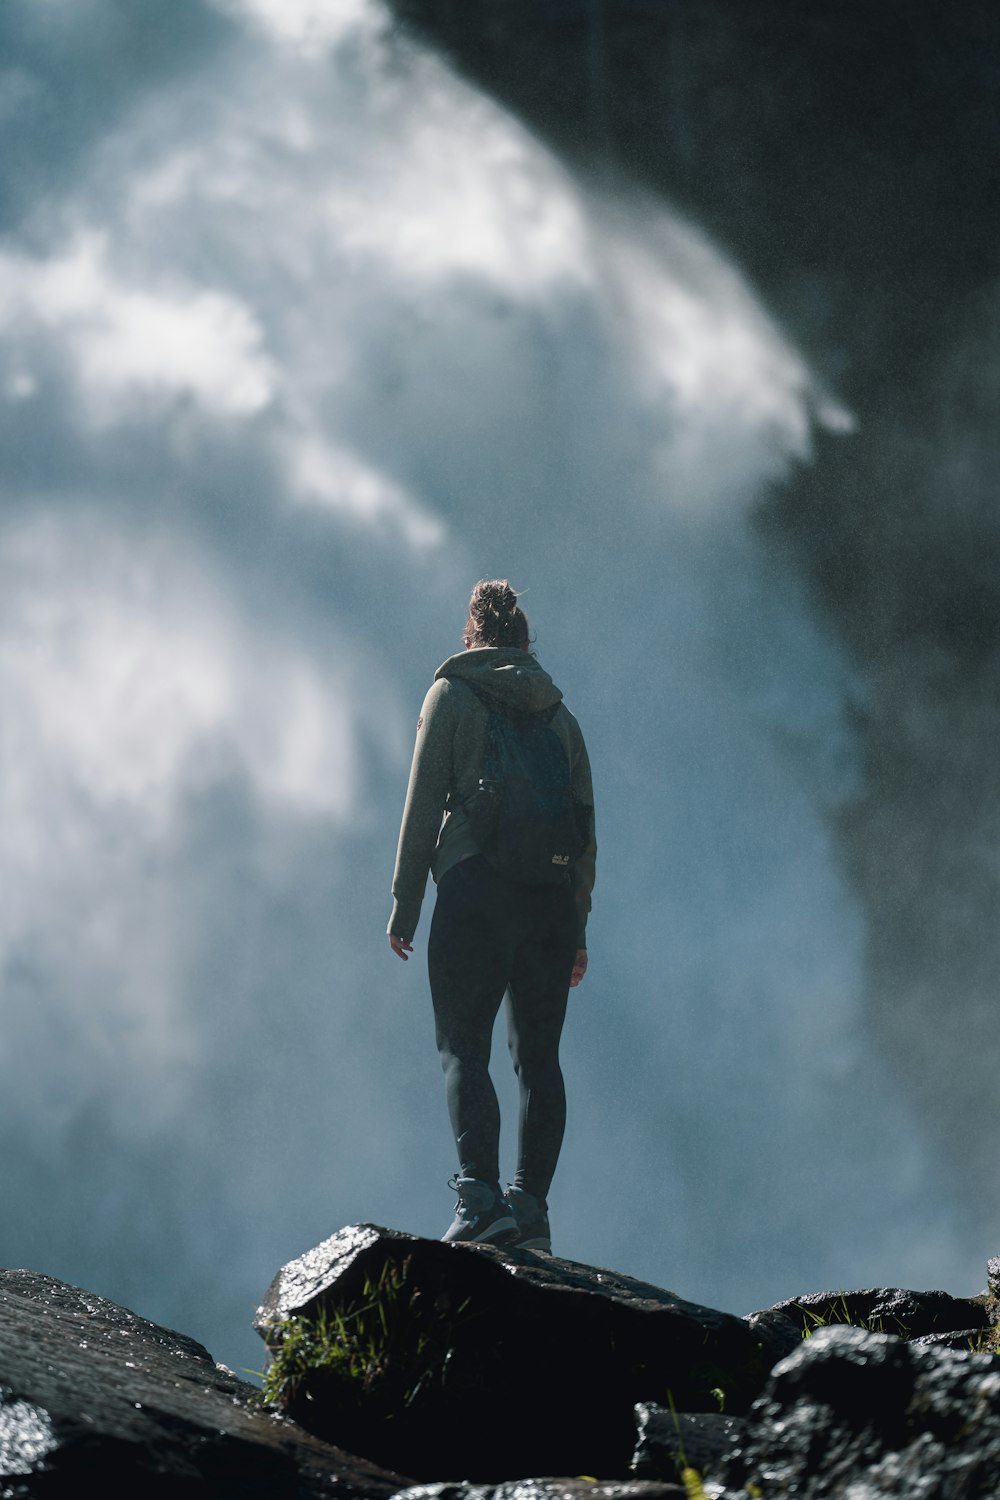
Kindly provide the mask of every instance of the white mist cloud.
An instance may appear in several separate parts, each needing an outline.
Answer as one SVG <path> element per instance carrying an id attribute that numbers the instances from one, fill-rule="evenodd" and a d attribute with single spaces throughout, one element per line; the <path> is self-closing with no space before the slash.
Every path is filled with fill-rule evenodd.
<path id="1" fill-rule="evenodd" d="M 329 49 L 363 29 L 376 25 L 380 15 L 370 0 L 212 0 L 219 10 L 257 27 L 276 41 L 299 51 L 307 57 L 320 57 Z"/>
<path id="2" fill-rule="evenodd" d="M 539 299 L 554 289 L 586 287 L 591 273 L 584 203 L 565 172 L 530 135 L 483 97 L 461 88 L 430 57 L 416 61 L 406 85 L 373 92 L 365 119 L 348 127 L 362 148 L 355 172 L 341 172 L 327 187 L 322 205 L 330 231 L 347 254 L 373 256 L 398 277 L 417 282 L 469 278 L 519 301 Z"/>
<path id="3" fill-rule="evenodd" d="M 212 302 L 198 308 L 221 348 L 246 353 L 246 386 L 229 382 L 231 408 L 249 412 L 277 393 L 287 434 L 274 450 L 292 497 L 310 494 L 343 514 L 368 515 L 373 524 L 411 508 L 404 529 L 427 540 L 436 501 L 386 463 L 393 447 L 391 418 L 373 427 L 372 410 L 404 381 L 423 380 L 445 405 L 494 366 L 506 365 L 509 391 L 480 390 L 488 423 L 510 420 L 518 391 L 536 379 L 542 342 L 556 345 L 568 323 L 591 324 L 594 396 L 608 380 L 617 386 L 613 399 L 640 414 L 646 436 L 646 483 L 657 483 L 665 500 L 696 511 L 726 500 L 748 503 L 790 460 L 808 454 L 811 423 L 842 424 L 846 417 L 762 308 L 738 271 L 698 230 L 659 206 L 591 193 L 505 112 L 455 79 L 436 58 L 406 49 L 386 68 L 387 43 L 377 37 L 380 6 L 329 10 L 325 47 L 333 52 L 336 87 L 330 88 L 329 62 L 294 48 L 234 57 L 224 92 L 191 84 L 191 97 L 166 121 L 160 102 L 108 147 L 105 171 L 122 181 L 115 241 L 154 283 L 182 274 L 195 287 L 207 254 L 227 268 L 230 317 Z M 138 360 L 134 342 L 117 334 L 143 322 L 144 308 L 119 317 L 89 351 L 99 375 Z M 230 7 L 285 36 L 308 33 L 321 8 L 281 9 L 260 3 Z M 221 400 L 212 362 L 198 357 L 208 399 Z M 184 332 L 177 346 L 196 348 Z"/>
<path id="4" fill-rule="evenodd" d="M 356 764 L 357 723 L 348 670 L 320 669 L 290 643 L 277 639 L 266 620 L 249 621 L 227 597 L 226 588 L 182 545 L 156 534 L 124 536 L 84 506 L 85 519 L 43 515 L 0 536 L 0 693 L 10 708 L 1 728 L 8 773 L 5 788 L 17 787 L 2 820 L 4 842 L 17 830 L 13 851 L 41 866 L 48 847 L 51 788 L 62 782 L 62 801 L 88 808 L 118 808 L 142 818 L 154 833 L 167 831 L 176 800 L 189 782 L 216 775 L 220 760 L 240 764 L 262 802 L 347 823 L 361 793 Z"/>
<path id="5" fill-rule="evenodd" d="M 131 284 L 112 270 L 107 235 L 84 231 L 69 245 L 42 259 L 11 252 L 0 257 L 0 324 L 13 348 L 27 349 L 40 336 L 58 346 L 79 384 L 81 404 L 97 425 L 110 425 L 139 399 L 189 394 L 214 414 L 248 417 L 266 405 L 274 391 L 274 369 L 261 347 L 261 329 L 247 306 L 227 292 L 187 285 L 163 285 L 154 273 L 154 286 Z"/>
<path id="6" fill-rule="evenodd" d="M 234 782 L 243 785 L 261 821 L 325 829 L 332 860 L 338 836 L 353 826 L 364 806 L 365 773 L 358 760 L 360 727 L 367 713 L 347 662 L 319 663 L 263 620 L 250 619 L 200 557 L 162 531 L 115 530 L 98 509 L 81 502 L 78 515 L 39 514 L 0 533 L 0 799 L 0 969 L 12 998 L 0 1052 L 11 1066 L 32 1059 L 23 1086 L 8 1080 L 5 1108 L 46 1106 L 45 1139 L 90 1100 L 143 1134 L 184 1110 L 199 1065 L 202 1023 L 191 1007 L 191 961 L 207 919 L 183 894 L 192 876 L 178 843 L 190 803 Z M 243 878 L 255 880 L 282 861 L 280 842 L 268 853 L 266 839 Z"/>
<path id="7" fill-rule="evenodd" d="M 807 455 L 814 416 L 835 409 L 733 267 L 697 230 L 649 203 L 607 200 L 578 183 L 525 130 L 430 57 L 404 48 L 394 69 L 385 67 L 384 12 L 375 4 L 277 6 L 235 2 L 227 8 L 293 46 L 235 48 L 223 86 L 196 76 L 138 111 L 101 149 L 93 172 L 50 219 L 46 249 L 8 249 L 0 262 L 0 324 L 9 339 L 4 393 L 12 403 L 45 394 L 46 369 L 61 367 L 75 382 L 79 417 L 97 429 L 170 413 L 185 401 L 207 422 L 226 417 L 245 424 L 288 501 L 427 551 L 447 535 L 432 465 L 413 452 L 411 423 L 431 432 L 446 410 L 459 424 L 440 439 L 455 451 L 541 416 L 566 386 L 568 338 L 581 343 L 573 376 L 615 445 L 628 421 L 643 429 L 640 444 L 627 439 L 628 489 L 657 490 L 662 502 L 708 517 L 720 503 L 747 505 L 792 459 Z M 309 40 L 320 38 L 335 62 L 321 61 Z M 553 423 L 576 419 L 556 409 Z"/>
<path id="8" fill-rule="evenodd" d="M 838 431 L 850 430 L 851 419 L 838 402 L 819 387 L 807 363 L 772 320 L 735 266 L 697 227 L 655 205 L 638 199 L 594 204 L 594 252 L 618 336 L 626 345 L 638 402 L 673 415 L 654 446 L 669 485 L 668 500 L 695 512 L 725 499 L 754 500 L 763 484 L 783 473 L 790 459 L 805 460 L 811 455 L 813 423 Z"/>
<path id="9" fill-rule="evenodd" d="M 431 56 L 413 57 L 401 78 L 383 77 L 373 52 L 363 105 L 335 122 L 339 138 L 351 144 L 320 198 L 327 229 L 347 263 L 365 258 L 417 300 L 432 287 L 468 303 L 478 294 L 550 316 L 553 305 L 577 304 L 596 316 L 610 357 L 617 355 L 630 398 L 645 411 L 654 440 L 650 457 L 675 478 L 666 495 L 695 510 L 725 497 L 752 501 L 763 483 L 783 472 L 788 460 L 808 457 L 812 423 L 847 431 L 852 420 L 830 393 L 822 391 L 805 361 L 767 314 L 737 268 L 698 228 L 647 199 L 599 194 L 572 177 L 533 137 L 491 102 L 460 84 Z"/>
<path id="10" fill-rule="evenodd" d="M 382 526 L 398 534 L 404 542 L 419 549 L 436 546 L 444 540 L 447 531 L 440 519 L 426 513 L 404 489 L 347 451 L 328 445 L 317 439 L 306 438 L 291 447 L 290 470 L 294 497 L 301 502 L 351 515 L 368 524 Z"/>

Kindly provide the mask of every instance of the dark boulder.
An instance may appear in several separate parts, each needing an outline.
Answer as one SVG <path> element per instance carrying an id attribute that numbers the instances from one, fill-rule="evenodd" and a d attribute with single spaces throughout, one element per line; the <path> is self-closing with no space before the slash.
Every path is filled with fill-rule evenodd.
<path id="1" fill-rule="evenodd" d="M 324 1438 L 430 1481 L 463 1478 L 487 1484 L 532 1475 L 566 1474 L 626 1479 L 635 1443 L 634 1405 L 642 1401 L 674 1405 L 677 1410 L 740 1414 L 760 1392 L 774 1359 L 772 1341 L 738 1317 L 686 1301 L 671 1292 L 614 1272 L 531 1252 L 422 1239 L 368 1224 L 347 1227 L 277 1273 L 254 1322 L 279 1363 L 295 1343 L 289 1319 L 341 1319 L 339 1353 L 300 1369 L 281 1396 L 285 1411 Z M 423 1341 L 424 1363 L 381 1357 L 380 1350 L 399 1325 L 407 1326 L 406 1350 Z M 384 1307 L 389 1334 L 381 1334 L 373 1323 L 372 1306 Z M 357 1357 L 347 1369 L 342 1348 L 353 1340 Z"/>
<path id="2" fill-rule="evenodd" d="M 915 1495 L 922 1500 L 996 1500 L 1000 1467 L 1000 1361 L 994 1356 L 959 1352 L 849 1327 L 829 1327 L 819 1330 L 773 1370 L 765 1392 L 748 1414 L 748 1429 L 743 1446 L 719 1467 L 721 1483 L 770 1495 L 795 1495 L 798 1500 L 831 1500 L 855 1493 L 866 1500 Z"/>
<path id="3" fill-rule="evenodd" d="M 193 1339 L 150 1322 L 101 1297 L 37 1273 L 5 1269 L 0 1274 L 0 1487 L 4 1500 L 42 1500 L 96 1493 L 104 1500 L 165 1500 L 189 1496 L 204 1500 L 362 1500 L 384 1500 L 408 1481 L 343 1453 L 263 1409 L 259 1389 L 215 1363 L 209 1352 Z"/>
<path id="4" fill-rule="evenodd" d="M 823 1326 L 848 1325 L 909 1339 L 923 1336 L 984 1331 L 990 1327 L 991 1320 L 985 1297 L 964 1298 L 954 1297 L 943 1291 L 915 1291 L 897 1288 L 872 1288 L 852 1291 L 829 1291 L 807 1294 L 784 1300 L 765 1310 L 748 1315 L 747 1321 L 760 1333 L 767 1329 L 776 1338 L 783 1327 L 790 1328 L 795 1339 L 811 1334 Z"/>
<path id="5" fill-rule="evenodd" d="M 693 1469 L 703 1477 L 711 1477 L 724 1466 L 725 1461 L 743 1442 L 747 1429 L 747 1419 L 716 1413 L 678 1413 L 652 1403 L 638 1403 L 635 1409 L 637 1440 L 631 1467 L 637 1478 L 657 1478 L 678 1481 L 687 1467 Z"/>

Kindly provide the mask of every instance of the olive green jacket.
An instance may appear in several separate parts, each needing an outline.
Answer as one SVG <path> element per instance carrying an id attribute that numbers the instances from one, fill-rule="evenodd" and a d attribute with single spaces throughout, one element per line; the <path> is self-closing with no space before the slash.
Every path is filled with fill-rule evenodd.
<path id="1" fill-rule="evenodd" d="M 429 870 L 436 883 L 459 860 L 479 852 L 461 805 L 477 790 L 485 748 L 488 710 L 465 682 L 474 682 L 499 703 L 526 713 L 559 705 L 549 724 L 566 748 L 574 800 L 590 812 L 590 838 L 571 875 L 579 918 L 578 948 L 586 947 L 585 930 L 595 876 L 596 852 L 591 771 L 584 740 L 577 721 L 561 701 L 563 695 L 532 655 L 518 648 L 483 647 L 455 654 L 440 666 L 422 705 L 401 826 L 392 889 L 394 903 L 387 932 L 410 943 L 417 928 Z"/>

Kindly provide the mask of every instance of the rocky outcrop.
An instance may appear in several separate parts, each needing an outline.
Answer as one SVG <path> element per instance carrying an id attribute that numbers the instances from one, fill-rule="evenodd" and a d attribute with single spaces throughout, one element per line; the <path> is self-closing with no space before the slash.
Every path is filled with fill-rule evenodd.
<path id="1" fill-rule="evenodd" d="M 685 1465 L 723 1485 L 758 1486 L 768 1495 L 795 1495 L 811 1500 L 844 1494 L 847 1483 L 864 1483 L 866 1500 L 886 1495 L 930 1497 L 961 1494 L 964 1500 L 997 1493 L 995 1477 L 988 1481 L 990 1464 L 995 1461 L 1000 1401 L 1000 1359 L 985 1351 L 995 1311 L 991 1297 L 955 1298 L 942 1291 L 878 1288 L 801 1295 L 747 1316 L 749 1325 L 779 1338 L 784 1330 L 793 1340 L 788 1356 L 777 1363 L 760 1398 L 739 1418 L 692 1416 L 653 1405 L 636 1408 L 637 1442 L 631 1469 L 638 1476 L 674 1479 Z"/>
<path id="2" fill-rule="evenodd" d="M 846 1324 L 911 1340 L 943 1343 L 960 1350 L 974 1349 L 993 1321 L 987 1298 L 956 1298 L 943 1291 L 920 1292 L 897 1288 L 880 1288 L 849 1291 L 827 1291 L 785 1300 L 768 1309 L 749 1315 L 748 1322 L 759 1330 L 767 1329 L 774 1338 L 784 1329 L 790 1330 L 796 1343 L 821 1328 L 832 1324 Z"/>
<path id="3" fill-rule="evenodd" d="M 369 1224 L 348 1227 L 278 1272 L 257 1315 L 256 1325 L 273 1351 L 282 1349 L 282 1326 L 297 1316 L 313 1318 L 364 1305 L 391 1277 L 397 1317 L 413 1318 L 411 1343 L 426 1338 L 433 1368 L 414 1367 L 400 1389 L 397 1363 L 373 1371 L 364 1404 L 352 1406 L 340 1371 L 327 1365 L 309 1372 L 287 1395 L 288 1414 L 320 1436 L 426 1479 L 466 1478 L 491 1483 L 527 1475 L 583 1474 L 607 1478 L 626 1476 L 635 1440 L 635 1403 L 669 1401 L 684 1411 L 745 1411 L 763 1387 L 768 1371 L 788 1346 L 787 1332 L 753 1328 L 743 1319 L 686 1301 L 674 1293 L 617 1273 L 527 1251 L 426 1240 Z M 447 1339 L 436 1343 L 444 1319 Z"/>
<path id="4" fill-rule="evenodd" d="M 745 1442 L 719 1470 L 723 1482 L 739 1491 L 807 1500 L 830 1500 L 850 1494 L 872 1500 L 891 1496 L 927 1500 L 996 1500 L 1000 1473 L 1000 1362 L 994 1356 L 955 1352 L 849 1327 L 827 1327 L 803 1342 L 801 1348 L 775 1367 L 764 1395 L 749 1414 Z"/>
<path id="5" fill-rule="evenodd" d="M 971 1333 L 976 1347 L 989 1348 L 997 1312 L 1000 1263 L 990 1262 L 990 1289 L 978 1299 L 893 1289 L 808 1294 L 740 1319 L 606 1269 L 500 1248 L 442 1244 L 372 1225 L 349 1226 L 277 1273 L 254 1320 L 285 1377 L 302 1329 L 308 1358 L 267 1395 L 218 1364 L 201 1344 L 81 1289 L 29 1271 L 0 1271 L 0 1500 L 56 1500 L 96 1491 L 104 1500 L 190 1497 L 211 1500 L 672 1500 L 703 1493 L 715 1500 L 828 1500 L 852 1493 L 873 1500 L 993 1500 L 1000 1471 L 1000 1357 L 944 1346 Z M 833 1324 L 836 1317 L 865 1321 L 869 1328 Z M 870 1331 L 892 1320 L 897 1332 Z"/>
<path id="6" fill-rule="evenodd" d="M 171 1500 L 183 1496 L 240 1500 L 266 1495 L 269 1500 L 383 1500 L 407 1482 L 365 1460 L 341 1452 L 262 1407 L 259 1390 L 216 1363 L 206 1349 L 190 1338 L 147 1321 L 94 1294 L 31 1271 L 2 1270 L 0 1276 L 0 1488 L 4 1500 L 30 1500 L 96 1493 L 103 1500 Z"/>

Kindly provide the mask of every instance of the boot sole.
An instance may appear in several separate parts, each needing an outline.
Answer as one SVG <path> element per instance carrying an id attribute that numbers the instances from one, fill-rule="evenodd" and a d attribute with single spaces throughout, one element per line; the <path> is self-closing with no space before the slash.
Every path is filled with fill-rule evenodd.
<path id="1" fill-rule="evenodd" d="M 513 1237 L 516 1232 L 516 1224 L 512 1218 L 505 1219 L 501 1218 L 492 1223 L 480 1233 L 466 1236 L 462 1235 L 453 1236 L 449 1239 L 447 1235 L 442 1237 L 443 1241 L 451 1243 L 488 1243 L 497 1239 L 505 1241 Z"/>

